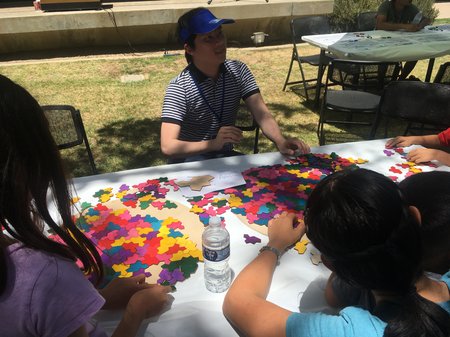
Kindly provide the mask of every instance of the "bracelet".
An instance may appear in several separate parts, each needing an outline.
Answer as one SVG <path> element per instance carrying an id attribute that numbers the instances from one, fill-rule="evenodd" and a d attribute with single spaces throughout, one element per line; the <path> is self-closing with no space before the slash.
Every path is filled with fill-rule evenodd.
<path id="1" fill-rule="evenodd" d="M 269 251 L 273 252 L 276 256 L 277 257 L 277 261 L 276 265 L 279 265 L 280 263 L 281 254 L 279 250 L 273 247 L 266 245 L 259 250 L 259 253 L 262 253 L 264 251 Z"/>

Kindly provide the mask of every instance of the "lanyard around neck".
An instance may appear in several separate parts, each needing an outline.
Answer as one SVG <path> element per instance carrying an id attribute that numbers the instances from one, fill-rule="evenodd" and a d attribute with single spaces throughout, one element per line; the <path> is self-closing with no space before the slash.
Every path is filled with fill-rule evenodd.
<path id="1" fill-rule="evenodd" d="M 210 104 L 207 99 L 200 85 L 200 84 L 195 76 L 192 76 L 192 77 L 197 88 L 203 100 L 206 104 L 207 105 L 209 110 L 216 118 L 220 127 L 221 121 L 222 123 L 222 118 L 224 107 L 225 87 L 225 73 L 222 73 L 222 85 L 223 85 L 222 89 L 222 93 L 221 108 L 220 113 L 217 113 Z"/>

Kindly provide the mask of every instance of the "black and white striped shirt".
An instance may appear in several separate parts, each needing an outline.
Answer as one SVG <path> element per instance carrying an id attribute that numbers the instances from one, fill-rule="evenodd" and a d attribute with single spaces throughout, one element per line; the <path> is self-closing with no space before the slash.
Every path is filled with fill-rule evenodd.
<path id="1" fill-rule="evenodd" d="M 186 141 L 198 141 L 214 139 L 220 127 L 234 125 L 241 98 L 245 99 L 260 91 L 251 72 L 245 64 L 239 61 L 227 60 L 221 66 L 219 77 L 216 81 L 207 77 L 191 63 L 175 78 L 169 84 L 165 95 L 162 112 L 162 122 L 177 124 L 181 126 L 179 140 Z"/>

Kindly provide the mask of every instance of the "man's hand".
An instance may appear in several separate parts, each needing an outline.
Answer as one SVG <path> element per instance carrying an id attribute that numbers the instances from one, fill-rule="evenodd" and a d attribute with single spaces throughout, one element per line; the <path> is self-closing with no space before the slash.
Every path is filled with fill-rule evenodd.
<path id="1" fill-rule="evenodd" d="M 225 126 L 220 128 L 217 135 L 215 139 L 211 141 L 212 148 L 210 149 L 213 151 L 217 151 L 221 150 L 226 143 L 237 144 L 241 141 L 243 137 L 242 134 L 242 130 L 234 126 Z"/>
<path id="2" fill-rule="evenodd" d="M 405 24 L 405 30 L 409 32 L 416 32 L 422 29 L 423 27 L 419 24 Z"/>
<path id="3" fill-rule="evenodd" d="M 297 156 L 303 154 L 309 153 L 310 152 L 310 148 L 309 147 L 306 143 L 301 140 L 294 138 L 286 138 L 288 139 L 285 139 L 281 142 L 276 144 L 277 147 L 280 153 L 284 155 L 291 156 Z"/>

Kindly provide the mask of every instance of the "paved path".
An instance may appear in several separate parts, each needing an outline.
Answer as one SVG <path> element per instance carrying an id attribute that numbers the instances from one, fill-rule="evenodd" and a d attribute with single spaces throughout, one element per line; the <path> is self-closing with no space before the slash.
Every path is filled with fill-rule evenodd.
<path id="1" fill-rule="evenodd" d="M 435 3 L 435 6 L 439 11 L 438 19 L 446 18 L 450 18 L 450 2 L 447 2 L 443 3 Z"/>

